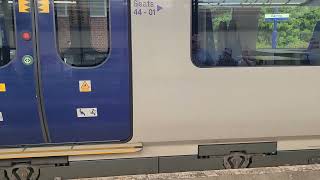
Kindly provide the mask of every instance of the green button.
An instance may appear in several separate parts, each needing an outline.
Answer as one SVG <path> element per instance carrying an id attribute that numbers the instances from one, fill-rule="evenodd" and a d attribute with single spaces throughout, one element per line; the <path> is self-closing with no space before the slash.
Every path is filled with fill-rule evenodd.
<path id="1" fill-rule="evenodd" d="M 33 64 L 34 61 L 32 56 L 28 55 L 24 55 L 26 56 L 23 56 L 22 60 L 23 64 L 28 66 Z"/>

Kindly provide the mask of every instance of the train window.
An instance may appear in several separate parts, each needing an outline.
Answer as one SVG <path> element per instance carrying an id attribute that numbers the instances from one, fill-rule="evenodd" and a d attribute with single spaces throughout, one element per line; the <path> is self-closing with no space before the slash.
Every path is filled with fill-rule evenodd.
<path id="1" fill-rule="evenodd" d="M 55 6 L 57 6 L 56 10 L 57 8 L 57 16 L 60 17 L 68 17 L 67 4 L 58 4 Z"/>
<path id="2" fill-rule="evenodd" d="M 199 67 L 236 66 L 279 66 L 320 65 L 320 1 L 316 0 L 257 0 L 253 1 L 241 0 L 192 0 L 192 60 L 195 65 Z"/>
<path id="3" fill-rule="evenodd" d="M 91 6 L 90 4 L 90 17 L 106 17 L 107 15 L 107 10 L 106 1 L 92 0 L 90 2 Z"/>
<path id="4" fill-rule="evenodd" d="M 9 63 L 15 56 L 16 52 L 15 35 L 14 19 L 13 6 L 12 1 L 4 0 L 0 0 L 0 67 L 5 65 Z"/>
<path id="5" fill-rule="evenodd" d="M 98 65 L 105 61 L 109 53 L 109 33 L 108 4 L 109 0 L 63 0 L 61 1 L 55 1 L 57 44 L 59 53 L 65 63 L 77 67 L 90 67 Z"/>

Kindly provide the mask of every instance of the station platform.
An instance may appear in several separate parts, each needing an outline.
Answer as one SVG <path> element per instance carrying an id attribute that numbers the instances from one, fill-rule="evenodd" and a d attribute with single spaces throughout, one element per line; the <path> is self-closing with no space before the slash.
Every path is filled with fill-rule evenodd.
<path id="1" fill-rule="evenodd" d="M 211 180 L 320 180 L 320 165 L 305 165 L 303 166 L 284 166 L 280 167 L 260 168 L 247 169 L 225 170 L 207 171 L 185 172 L 178 173 L 158 174 L 139 175 L 129 176 L 107 177 L 101 177 L 82 179 L 72 179 L 75 180 L 177 180 Z"/>

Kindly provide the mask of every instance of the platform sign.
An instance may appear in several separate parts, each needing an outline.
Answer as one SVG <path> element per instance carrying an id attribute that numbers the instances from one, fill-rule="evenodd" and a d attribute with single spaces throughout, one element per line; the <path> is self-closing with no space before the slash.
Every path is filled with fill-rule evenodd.
<path id="1" fill-rule="evenodd" d="M 269 22 L 272 21 L 276 21 L 274 20 L 279 21 L 288 21 L 290 17 L 290 14 L 265 14 L 265 20 Z"/>
<path id="2" fill-rule="evenodd" d="M 282 21 L 288 21 L 290 17 L 290 14 L 265 14 L 265 21 L 268 22 L 272 22 L 274 25 L 272 35 L 272 48 L 275 49 L 277 48 L 277 42 L 278 30 L 277 32 L 278 28 L 278 23 Z"/>

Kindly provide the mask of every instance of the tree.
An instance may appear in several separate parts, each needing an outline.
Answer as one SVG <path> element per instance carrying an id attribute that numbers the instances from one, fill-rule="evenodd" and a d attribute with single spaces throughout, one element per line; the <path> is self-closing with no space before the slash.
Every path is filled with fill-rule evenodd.
<path id="1" fill-rule="evenodd" d="M 312 36 L 314 28 L 317 22 L 320 21 L 320 8 L 316 7 L 304 7 L 298 6 L 300 7 L 283 7 L 279 8 L 279 14 L 290 14 L 290 17 L 288 21 L 283 21 L 278 23 L 278 35 L 277 48 L 307 48 L 310 40 Z M 274 14 L 274 8 L 266 7 L 262 7 L 260 13 L 258 35 L 257 48 L 271 48 L 272 44 L 271 40 L 272 36 L 273 28 L 273 23 L 267 22 L 265 20 L 265 14 Z"/>

